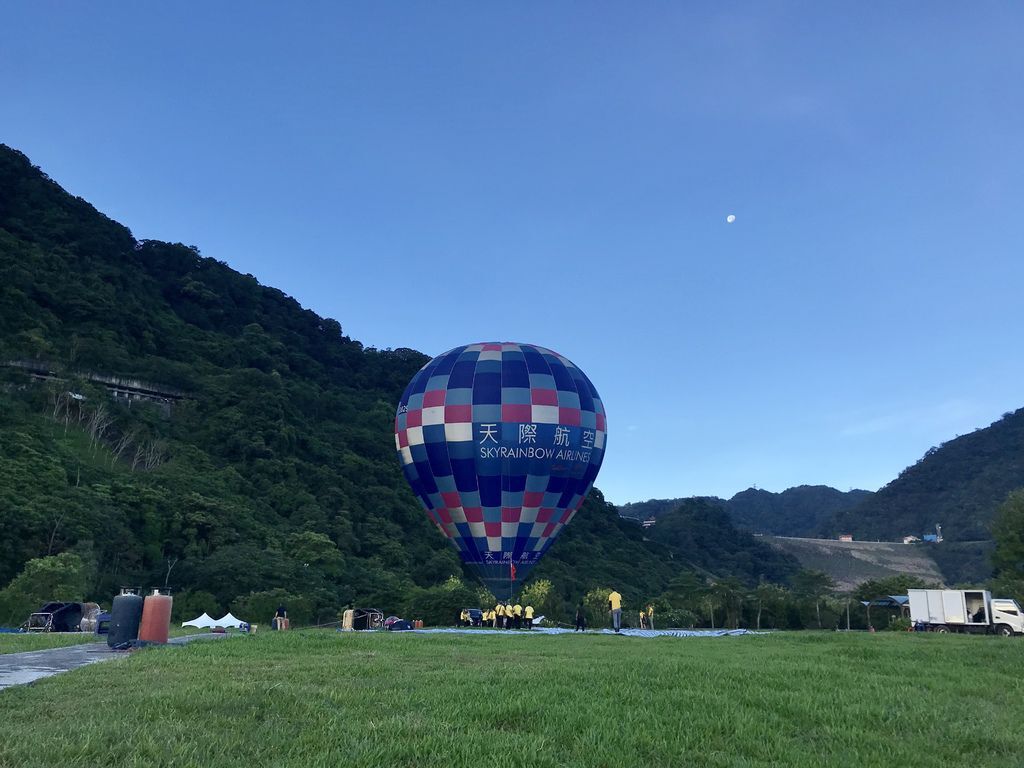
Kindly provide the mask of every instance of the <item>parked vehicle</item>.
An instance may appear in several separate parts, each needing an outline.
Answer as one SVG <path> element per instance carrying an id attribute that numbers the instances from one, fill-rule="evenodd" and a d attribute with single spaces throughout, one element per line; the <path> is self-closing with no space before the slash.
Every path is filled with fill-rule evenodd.
<path id="1" fill-rule="evenodd" d="M 983 590 L 940 590 L 910 589 L 908 593 L 910 608 L 910 617 L 916 629 L 942 633 L 949 632 L 1010 635 L 1024 634 L 1024 613 L 1014 599 L 992 598 L 990 592 Z"/>

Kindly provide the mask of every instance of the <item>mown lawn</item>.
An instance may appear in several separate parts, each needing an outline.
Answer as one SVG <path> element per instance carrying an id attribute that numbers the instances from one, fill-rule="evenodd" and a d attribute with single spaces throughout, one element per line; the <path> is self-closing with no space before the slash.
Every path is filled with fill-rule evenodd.
<path id="1" fill-rule="evenodd" d="M 1024 688 L 1020 676 L 1024 642 L 1019 638 L 803 633 L 709 639 L 645 639 L 608 636 L 421 636 L 312 631 L 268 634 L 140 652 L 125 662 L 97 664 L 29 686 L 0 692 L 0 766 L 348 766 L 768 766 L 772 765 L 1011 766 L 1024 762 Z"/>
<path id="2" fill-rule="evenodd" d="M 39 650 L 50 648 L 67 646 L 98 641 L 97 636 L 91 633 L 0 633 L 0 654 L 5 654 Z"/>

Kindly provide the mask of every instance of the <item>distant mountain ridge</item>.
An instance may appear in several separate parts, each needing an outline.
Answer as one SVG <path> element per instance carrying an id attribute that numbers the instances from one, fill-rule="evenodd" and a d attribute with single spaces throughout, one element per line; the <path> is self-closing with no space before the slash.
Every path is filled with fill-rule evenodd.
<path id="1" fill-rule="evenodd" d="M 841 534 L 851 534 L 855 541 L 899 542 L 907 535 L 919 536 L 934 532 L 936 524 L 942 525 L 943 543 L 927 547 L 927 556 L 937 563 L 947 583 L 979 583 L 991 577 L 992 524 L 996 511 L 1013 489 L 1024 488 L 1024 407 L 984 427 L 929 449 L 921 459 L 876 493 L 859 490 L 844 492 L 825 486 L 800 486 L 776 494 L 751 487 L 728 500 L 712 498 L 700 499 L 725 509 L 736 528 L 777 536 L 834 539 Z M 619 515 L 629 519 L 659 518 L 689 500 L 685 499 L 656 499 L 619 506 Z M 806 567 L 820 567 L 820 563 L 808 566 L 808 554 L 798 549 L 803 544 L 782 542 L 784 550 L 799 557 Z"/>
<path id="2" fill-rule="evenodd" d="M 777 493 L 751 487 L 726 500 L 715 497 L 693 497 L 722 507 L 726 510 L 732 522 L 736 527 L 754 532 L 783 536 L 814 536 L 838 513 L 856 506 L 872 496 L 872 492 L 864 490 L 852 490 L 845 492 L 826 486 L 802 485 Z M 619 506 L 619 512 L 623 517 L 642 520 L 652 517 L 657 518 L 691 499 L 653 499 Z"/>
<path id="3" fill-rule="evenodd" d="M 907 534 L 920 536 L 924 532 L 933 532 L 935 524 L 941 524 L 945 539 L 958 542 L 991 540 L 990 526 L 996 510 L 1012 490 L 1024 487 L 1024 408 L 1005 415 L 990 425 L 932 448 L 917 462 L 903 471 L 897 478 L 858 505 L 838 512 L 819 529 L 818 535 L 833 536 L 841 531 L 851 533 L 857 538 L 896 540 Z"/>

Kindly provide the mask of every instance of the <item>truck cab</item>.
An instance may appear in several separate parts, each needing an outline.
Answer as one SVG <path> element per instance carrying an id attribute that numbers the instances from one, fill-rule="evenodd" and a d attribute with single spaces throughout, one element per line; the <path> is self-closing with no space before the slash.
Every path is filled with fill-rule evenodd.
<path id="1" fill-rule="evenodd" d="M 1024 613 L 1015 600 L 1003 598 L 992 598 L 991 602 L 992 616 L 992 622 L 997 633 L 1006 635 L 1015 634 L 1024 634 Z"/>

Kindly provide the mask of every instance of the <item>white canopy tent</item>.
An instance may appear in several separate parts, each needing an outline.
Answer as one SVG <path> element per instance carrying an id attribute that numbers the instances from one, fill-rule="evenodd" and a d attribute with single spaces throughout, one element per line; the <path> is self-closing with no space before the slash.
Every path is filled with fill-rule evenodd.
<path id="1" fill-rule="evenodd" d="M 201 616 L 189 621 L 183 622 L 181 626 L 184 627 L 188 626 L 202 629 L 218 627 L 223 628 L 240 628 L 244 622 L 233 616 L 230 612 L 219 619 L 214 619 L 204 612 Z"/>

